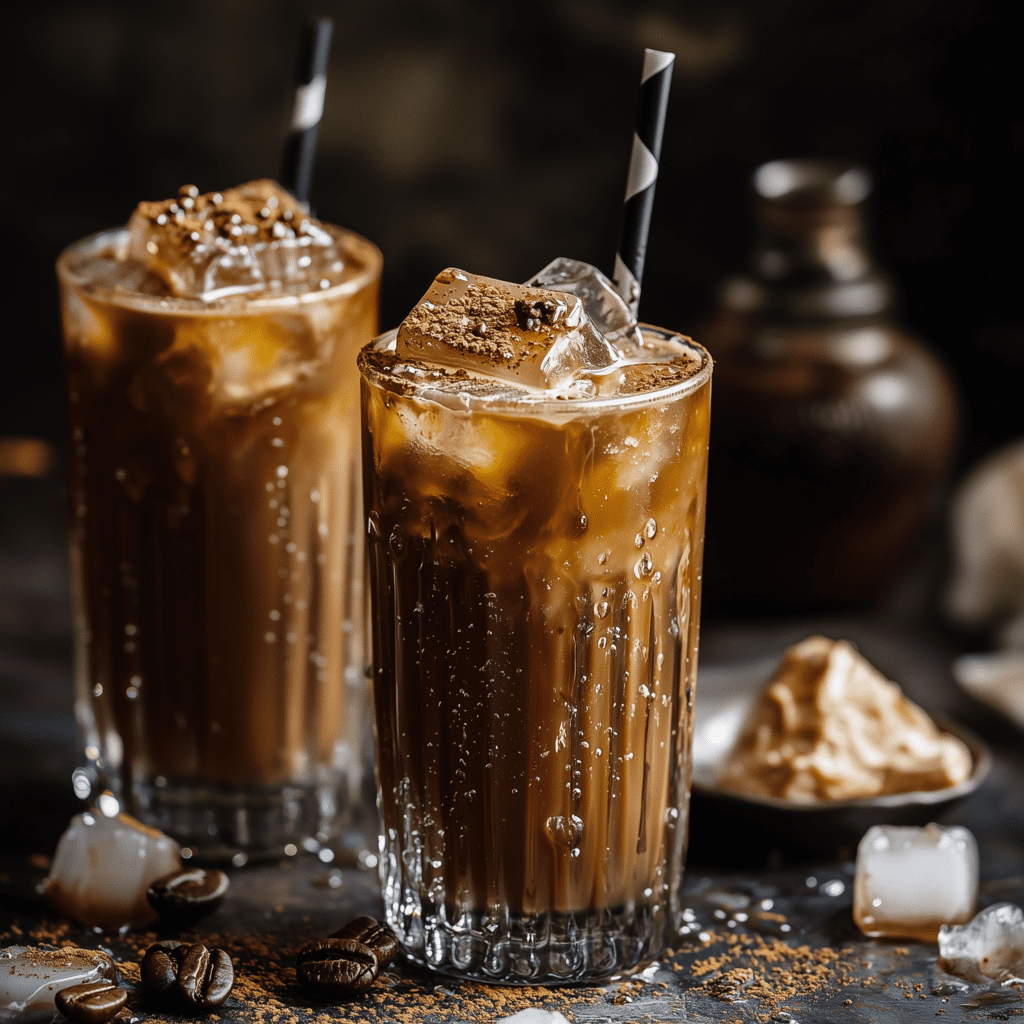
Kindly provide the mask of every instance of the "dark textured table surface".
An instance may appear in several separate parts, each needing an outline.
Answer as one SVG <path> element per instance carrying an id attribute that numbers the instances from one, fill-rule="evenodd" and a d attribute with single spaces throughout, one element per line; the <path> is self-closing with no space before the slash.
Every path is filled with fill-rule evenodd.
<path id="1" fill-rule="evenodd" d="M 848 856 L 827 861 L 803 860 L 796 842 L 786 849 L 760 842 L 740 820 L 723 820 L 706 810 L 692 822 L 692 852 L 684 883 L 691 928 L 662 959 L 630 978 L 615 979 L 605 986 L 552 989 L 495 988 L 430 976 L 397 965 L 385 973 L 367 995 L 338 1006 L 313 1004 L 294 984 L 294 953 L 306 942 L 334 930 L 358 913 L 380 914 L 376 876 L 356 868 L 328 866 L 309 856 L 233 871 L 232 887 L 222 908 L 185 937 L 213 939 L 236 960 L 236 987 L 228 1003 L 209 1019 L 292 1024 L 343 1021 L 491 1021 L 531 1005 L 560 1011 L 572 1021 L 860 1021 L 1007 1020 L 1024 1015 L 1024 992 L 961 986 L 938 970 L 935 945 L 865 941 L 854 928 L 850 912 L 853 864 Z M 60 537 L 62 511 L 41 485 L 5 485 L 0 504 L 0 945 L 72 943 L 112 951 L 128 984 L 137 981 L 139 953 L 159 935 L 153 931 L 104 936 L 72 924 L 48 908 L 36 891 L 59 835 L 71 815 L 81 809 L 68 782 L 76 754 L 71 702 L 66 581 Z M 1005 900 L 1024 904 L 1024 736 L 958 690 L 948 672 L 953 649 L 946 637 L 871 618 L 706 626 L 701 654 L 704 665 L 719 665 L 768 658 L 813 631 L 855 640 L 865 655 L 930 711 L 947 714 L 978 732 L 994 749 L 994 770 L 979 791 L 940 820 L 967 825 L 977 837 L 981 853 L 982 905 Z M 138 1001 L 133 1007 L 142 1020 L 178 1019 Z"/>

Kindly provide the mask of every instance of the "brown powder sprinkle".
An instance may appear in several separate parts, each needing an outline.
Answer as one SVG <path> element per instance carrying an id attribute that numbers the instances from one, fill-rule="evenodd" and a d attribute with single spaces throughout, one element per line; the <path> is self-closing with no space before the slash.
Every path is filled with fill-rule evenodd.
<path id="1" fill-rule="evenodd" d="M 162 244 L 187 253 L 203 240 L 215 237 L 234 245 L 251 244 L 298 237 L 312 233 L 317 222 L 310 218 L 302 205 L 272 180 L 260 179 L 220 192 L 200 193 L 194 185 L 182 186 L 176 199 L 139 203 L 133 217 L 146 219 Z"/>
<path id="2" fill-rule="evenodd" d="M 525 293 L 523 298 L 514 301 L 512 293 L 500 282 L 476 278 L 469 282 L 463 293 L 452 296 L 442 303 L 425 300 L 416 305 L 403 322 L 400 329 L 400 342 L 406 337 L 416 337 L 429 344 L 433 342 L 445 349 L 457 349 L 515 370 L 529 357 L 533 358 L 549 349 L 554 335 L 568 329 L 563 322 L 567 312 L 580 301 L 572 296 L 535 289 L 515 289 Z M 467 276 L 451 267 L 436 276 L 434 284 L 445 287 L 455 282 L 455 275 Z"/>
<path id="3" fill-rule="evenodd" d="M 753 1018 L 759 1021 L 771 1021 L 787 1000 L 831 993 L 860 981 L 851 974 L 855 964 L 842 958 L 851 956 L 851 950 L 836 950 L 829 947 L 813 948 L 807 945 L 791 946 L 777 938 L 745 933 L 730 933 L 724 936 L 710 934 L 708 946 L 725 941 L 728 947 L 725 952 L 694 961 L 688 969 L 693 977 L 705 979 L 697 987 L 723 1002 L 756 1000 L 758 1005 Z"/>

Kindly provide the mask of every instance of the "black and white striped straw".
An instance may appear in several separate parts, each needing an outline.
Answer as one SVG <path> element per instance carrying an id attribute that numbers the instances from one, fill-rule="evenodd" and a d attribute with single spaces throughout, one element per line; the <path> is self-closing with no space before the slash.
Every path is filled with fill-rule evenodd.
<path id="1" fill-rule="evenodd" d="M 622 225 L 613 276 L 615 286 L 635 317 L 637 312 L 667 108 L 675 55 L 669 52 L 645 49 L 635 129 L 624 201 Z"/>
<path id="2" fill-rule="evenodd" d="M 291 126 L 283 147 L 281 177 L 282 184 L 301 202 L 308 204 L 320 121 L 323 113 L 333 22 L 331 18 L 323 17 L 310 20 L 305 24 L 300 42 L 296 71 L 296 89 Z"/>

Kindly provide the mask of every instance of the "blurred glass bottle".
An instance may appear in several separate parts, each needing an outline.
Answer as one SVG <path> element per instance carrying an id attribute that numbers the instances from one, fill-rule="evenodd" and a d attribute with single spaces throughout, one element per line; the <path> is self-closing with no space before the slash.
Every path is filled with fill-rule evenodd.
<path id="1" fill-rule="evenodd" d="M 924 346 L 899 329 L 892 320 L 893 288 L 875 266 L 865 240 L 861 205 L 871 190 L 871 177 L 860 168 L 808 160 L 783 160 L 762 165 L 752 176 L 759 232 L 748 273 L 725 282 L 716 314 L 699 335 L 717 360 L 712 429 L 706 585 L 713 608 L 736 613 L 861 606 L 881 596 L 908 562 L 942 486 L 957 434 L 958 404 L 950 376 Z"/>

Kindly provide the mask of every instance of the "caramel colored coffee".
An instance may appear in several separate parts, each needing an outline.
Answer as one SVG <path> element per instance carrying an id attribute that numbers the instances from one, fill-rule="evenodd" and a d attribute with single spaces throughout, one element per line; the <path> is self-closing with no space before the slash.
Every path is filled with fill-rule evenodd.
<path id="1" fill-rule="evenodd" d="M 658 952 L 674 924 L 685 849 L 692 691 L 696 669 L 711 359 L 687 339 L 645 326 L 642 350 L 629 347 L 612 366 L 566 371 L 557 389 L 537 387 L 538 366 L 550 372 L 551 360 L 508 359 L 499 344 L 482 355 L 502 361 L 504 376 L 472 368 L 470 346 L 460 346 L 455 367 L 409 354 L 420 343 L 387 334 L 363 352 L 364 472 L 369 529 L 379 776 L 386 833 L 382 868 L 387 916 L 411 959 L 444 972 L 505 982 L 534 983 L 601 977 Z M 562 314 L 549 305 L 550 323 L 519 313 L 526 331 L 557 338 Z M 479 331 L 472 302 L 451 321 Z M 489 293 L 496 283 L 469 277 L 470 287 Z M 487 321 L 486 336 L 517 328 Z"/>
<path id="2" fill-rule="evenodd" d="M 185 191 L 177 203 L 141 204 L 130 229 L 97 235 L 70 248 L 57 264 L 62 287 L 71 461 L 72 550 L 76 608 L 76 707 L 91 768 L 146 820 L 205 850 L 275 851 L 319 830 L 322 841 L 372 785 L 364 659 L 364 567 L 358 470 L 358 386 L 354 356 L 376 329 L 380 255 L 371 244 L 342 229 L 277 216 L 288 197 L 266 182 L 213 197 Z M 164 231 L 168 219 L 181 226 L 177 236 Z"/>

